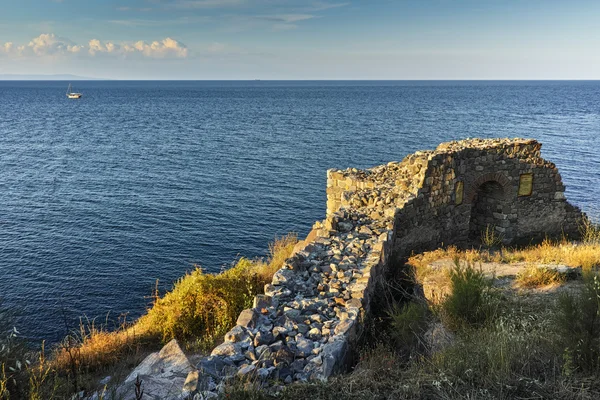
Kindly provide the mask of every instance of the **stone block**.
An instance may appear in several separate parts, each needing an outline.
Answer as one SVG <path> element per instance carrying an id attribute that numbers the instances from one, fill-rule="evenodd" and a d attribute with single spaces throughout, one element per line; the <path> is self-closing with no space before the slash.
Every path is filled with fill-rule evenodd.
<path id="1" fill-rule="evenodd" d="M 258 314 L 252 309 L 246 309 L 241 312 L 237 320 L 236 324 L 239 326 L 252 329 L 256 327 L 256 323 L 258 318 Z"/>
<path id="2" fill-rule="evenodd" d="M 272 300 L 271 296 L 259 294 L 260 295 L 255 296 L 254 299 L 253 304 L 253 308 L 259 312 L 260 312 L 264 309 L 266 309 L 272 305 Z"/>

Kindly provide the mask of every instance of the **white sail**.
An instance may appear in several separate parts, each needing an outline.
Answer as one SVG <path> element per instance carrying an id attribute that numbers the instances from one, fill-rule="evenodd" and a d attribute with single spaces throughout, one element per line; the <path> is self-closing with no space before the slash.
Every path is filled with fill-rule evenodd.
<path id="1" fill-rule="evenodd" d="M 68 89 L 66 94 L 69 99 L 78 99 L 82 97 L 82 95 L 83 94 L 79 93 L 72 92 L 71 84 L 69 84 Z"/>

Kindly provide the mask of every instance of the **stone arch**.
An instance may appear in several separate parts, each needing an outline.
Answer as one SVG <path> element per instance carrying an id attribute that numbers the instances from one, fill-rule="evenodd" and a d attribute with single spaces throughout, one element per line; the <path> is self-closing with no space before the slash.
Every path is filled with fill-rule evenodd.
<path id="1" fill-rule="evenodd" d="M 493 227 L 500 236 L 506 241 L 510 241 L 512 229 L 509 217 L 510 207 L 508 195 L 509 181 L 502 174 L 488 174 L 477 179 L 471 187 L 467 197 L 468 201 L 471 206 L 471 211 L 469 225 L 469 239 L 476 241 L 480 241 L 482 232 L 489 227 Z"/>
<path id="2" fill-rule="evenodd" d="M 501 186 L 504 193 L 504 197 L 506 198 L 510 184 L 510 182 L 504 174 L 500 173 L 490 173 L 478 176 L 469 186 L 468 190 L 465 196 L 466 202 L 471 204 L 473 201 L 480 187 L 487 182 L 491 181 L 495 181 Z"/>

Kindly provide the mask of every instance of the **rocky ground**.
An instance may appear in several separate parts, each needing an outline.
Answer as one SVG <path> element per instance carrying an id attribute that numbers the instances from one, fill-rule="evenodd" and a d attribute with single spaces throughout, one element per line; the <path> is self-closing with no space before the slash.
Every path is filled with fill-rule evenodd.
<path id="1" fill-rule="evenodd" d="M 228 384 L 243 381 L 257 383 L 273 392 L 284 390 L 282 384 L 308 381 L 307 366 L 325 368 L 332 351 L 342 351 L 341 342 L 329 339 L 353 324 L 353 320 L 343 316 L 338 320 L 338 314 L 348 311 L 336 307 L 352 302 L 350 295 L 346 300 L 334 287 L 326 290 L 321 279 L 311 290 L 315 291 L 315 301 L 301 302 L 292 299 L 279 317 L 268 296 L 258 296 L 254 308 L 241 314 L 237 325 L 225 337 L 225 341 L 213 351 L 211 356 L 186 355 L 174 339 L 159 352 L 152 354 L 129 375 L 118 391 L 120 398 L 136 400 L 135 383 L 139 376 L 146 398 L 155 399 L 204 399 L 216 397 L 225 391 Z M 548 313 L 547 307 L 555 302 L 560 293 L 577 293 L 583 284 L 581 268 L 558 264 L 526 263 L 477 262 L 470 265 L 485 275 L 500 298 L 525 313 Z M 441 304 L 452 290 L 448 272 L 456 267 L 456 261 L 450 258 L 441 258 L 418 267 L 417 275 L 423 297 L 431 307 Z M 440 352 L 452 345 L 456 339 L 454 333 L 438 319 L 433 319 L 424 337 L 430 352 Z M 535 269 L 550 273 L 551 281 L 531 284 L 523 277 Z M 358 273 L 352 269 L 350 274 L 337 266 L 334 272 L 328 265 L 323 267 L 341 283 Z M 306 280 L 294 281 L 294 285 L 307 285 Z M 465 269 L 468 265 L 467 261 L 462 260 L 458 263 Z M 285 273 L 283 269 L 276 280 L 283 280 Z M 282 323 L 273 323 L 273 319 L 284 319 Z M 323 286 L 320 291 L 316 289 L 317 284 Z M 317 273 L 323 273 L 322 267 Z"/>

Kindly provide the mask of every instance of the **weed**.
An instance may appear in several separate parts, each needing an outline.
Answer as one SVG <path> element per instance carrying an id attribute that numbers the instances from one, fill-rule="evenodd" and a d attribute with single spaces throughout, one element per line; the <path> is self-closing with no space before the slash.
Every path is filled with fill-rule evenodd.
<path id="1" fill-rule="evenodd" d="M 144 392 L 144 391 L 142 388 L 142 383 L 143 381 L 139 379 L 139 376 L 137 376 L 134 384 L 135 390 L 135 399 L 137 400 L 141 400 L 143 396 Z"/>
<path id="2" fill-rule="evenodd" d="M 485 277 L 481 270 L 477 270 L 469 263 L 464 267 L 457 259 L 455 265 L 449 272 L 451 287 L 451 291 L 442 304 L 443 317 L 448 325 L 455 329 L 464 325 L 474 325 L 481 324 L 491 319 L 495 314 L 497 307 L 497 300 L 494 298 L 491 281 Z"/>
<path id="3" fill-rule="evenodd" d="M 31 365 L 28 364 L 27 369 L 29 380 L 29 386 L 28 391 L 30 400 L 44 400 L 49 398 L 53 398 L 57 388 L 50 382 L 53 377 L 54 371 L 47 361 L 45 355 L 44 343 L 42 343 L 42 348 L 38 356 L 38 360 L 35 364 Z"/>
<path id="4" fill-rule="evenodd" d="M 485 247 L 490 248 L 501 245 L 503 240 L 503 235 L 499 234 L 494 226 L 488 224 L 485 229 L 481 232 L 481 236 L 480 238 L 482 243 Z"/>
<path id="5" fill-rule="evenodd" d="M 93 320 L 81 320 L 79 331 L 70 332 L 59 346 L 46 358 L 43 347 L 33 363 L 26 361 L 31 355 L 17 337 L 16 328 L 6 337 L 0 336 L 0 399 L 27 398 L 31 400 L 69 398 L 78 391 L 96 389 L 98 378 L 108 372 L 117 381 L 120 374 L 135 366 L 143 356 L 160 347 L 161 340 L 167 341 L 174 337 L 182 338 L 190 343 L 200 343 L 203 349 L 211 348 L 217 339 L 235 324 L 239 312 L 251 306 L 254 296 L 262 291 L 264 286 L 290 255 L 297 241 L 296 234 L 288 234 L 270 243 L 268 260 L 240 258 L 230 269 L 217 274 L 207 274 L 197 268 L 179 280 L 171 291 L 161 298 L 156 294 L 153 306 L 144 316 L 133 324 L 123 320 L 116 330 L 109 330 L 107 325 L 99 325 Z M 4 311 L 0 307 L 0 333 L 7 325 Z"/>
<path id="6" fill-rule="evenodd" d="M 2 400 L 9 399 L 10 395 L 10 394 L 8 390 L 8 378 L 6 374 L 6 370 L 5 365 L 6 364 L 2 363 L 0 365 L 0 399 Z"/>
<path id="7" fill-rule="evenodd" d="M 584 273 L 584 286 L 577 295 L 563 293 L 559 298 L 559 306 L 556 320 L 559 334 L 565 347 L 565 356 L 570 359 L 568 364 L 573 369 L 578 369 L 588 372 L 598 372 L 600 368 L 600 276 L 592 273 Z"/>
<path id="8" fill-rule="evenodd" d="M 451 246 L 446 249 L 441 249 L 413 256 L 409 259 L 408 264 L 414 267 L 416 276 L 420 279 L 428 274 L 427 265 L 434 261 L 445 258 L 452 259 L 456 257 L 466 260 L 470 263 L 480 262 L 503 262 L 507 263 L 518 262 L 565 264 L 572 267 L 582 267 L 585 271 L 600 266 L 600 242 L 589 241 L 582 243 L 561 241 L 556 243 L 546 238 L 542 243 L 520 249 L 502 248 L 500 252 L 491 253 L 487 251 L 471 249 L 461 251 Z"/>
<path id="9" fill-rule="evenodd" d="M 428 307 L 422 303 L 411 302 L 402 306 L 397 303 L 393 305 L 388 312 L 388 316 L 391 320 L 390 327 L 390 335 L 396 344 L 396 348 L 401 349 L 402 352 L 410 354 L 419 348 L 422 344 L 422 338 L 428 326 Z"/>
<path id="10" fill-rule="evenodd" d="M 516 282 L 520 287 L 533 288 L 563 283 L 565 280 L 565 276 L 554 270 L 547 268 L 537 266 L 533 264 L 530 264 L 516 276 Z"/>
<path id="11" fill-rule="evenodd" d="M 594 245 L 600 244 L 600 225 L 595 224 L 587 218 L 584 218 L 579 227 L 580 232 L 582 240 L 584 244 Z"/>
<path id="12" fill-rule="evenodd" d="M 254 296 L 262 292 L 264 285 L 270 281 L 274 272 L 278 270 L 289 256 L 297 240 L 295 235 L 288 235 L 278 239 L 270 245 L 270 255 L 268 261 L 240 258 L 233 267 L 218 274 L 206 274 L 198 267 L 177 282 L 172 291 L 156 301 L 151 309 L 135 325 L 143 331 L 159 335 L 164 342 L 174 338 L 187 340 L 202 337 L 201 343 L 209 347 L 233 326 L 241 310 L 251 307 Z"/>
<path id="13" fill-rule="evenodd" d="M 25 341 L 19 336 L 19 332 L 13 324 L 13 319 L 14 315 L 4 308 L 0 306 L 0 399 L 7 399 L 24 397 L 26 393 L 24 389 L 27 385 L 27 375 L 26 371 L 28 352 Z"/>

